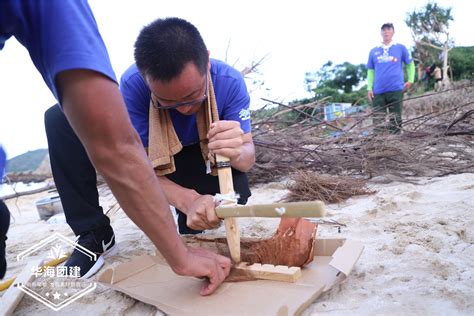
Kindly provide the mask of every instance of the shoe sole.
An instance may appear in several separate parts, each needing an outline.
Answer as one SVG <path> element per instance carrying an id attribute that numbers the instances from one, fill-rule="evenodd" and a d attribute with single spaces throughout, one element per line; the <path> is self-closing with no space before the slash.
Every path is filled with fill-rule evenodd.
<path id="1" fill-rule="evenodd" d="M 116 243 L 115 245 L 99 256 L 95 264 L 89 270 L 85 275 L 80 278 L 83 279 L 88 279 L 98 272 L 101 269 L 105 262 L 104 258 L 107 258 L 116 255 L 118 252 L 118 246 Z"/>

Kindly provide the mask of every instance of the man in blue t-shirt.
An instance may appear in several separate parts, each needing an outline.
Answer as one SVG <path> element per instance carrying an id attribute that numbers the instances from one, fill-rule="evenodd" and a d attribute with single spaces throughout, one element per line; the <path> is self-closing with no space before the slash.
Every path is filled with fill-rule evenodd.
<path id="1" fill-rule="evenodd" d="M 149 150 L 150 136 L 150 110 L 162 111 L 165 115 L 169 114 L 169 123 L 173 128 L 182 149 L 173 156 L 174 170 L 162 174 L 159 179 L 169 203 L 177 208 L 179 233 L 184 234 L 192 234 L 217 227 L 221 222 L 214 212 L 216 204 L 213 195 L 219 192 L 218 178 L 207 173 L 207 168 L 200 145 L 205 142 L 210 152 L 230 158 L 235 192 L 239 194 L 238 203 L 245 204 L 250 194 L 246 173 L 255 162 L 255 151 L 251 134 L 249 105 L 250 100 L 243 77 L 237 70 L 222 62 L 209 58 L 209 53 L 199 32 L 191 23 L 178 18 L 157 19 L 141 31 L 135 44 L 135 63 L 122 76 L 120 86 L 132 123 L 139 135 L 143 144 Z M 92 168 L 81 169 L 73 174 L 74 168 L 67 166 L 71 158 L 68 154 L 52 157 L 53 166 L 60 165 L 62 170 L 72 169 L 62 181 L 71 193 L 63 199 L 68 204 L 76 203 L 76 208 L 69 207 L 66 216 L 74 219 L 71 226 L 78 222 L 91 226 L 93 221 L 105 223 L 103 213 L 98 201 L 96 188 L 93 184 L 95 180 L 95 174 Z M 211 125 L 207 135 L 200 139 L 197 124 L 197 114 L 211 93 L 215 95 L 219 120 Z M 52 107 L 48 112 L 46 123 L 47 129 L 62 130 L 61 135 L 68 134 L 66 124 L 57 125 L 60 120 L 54 120 L 54 124 L 50 124 L 48 117 L 57 117 L 60 113 L 59 107 Z M 81 195 L 75 187 L 67 185 L 67 178 L 80 176 L 83 180 Z M 74 158 L 77 162 L 74 166 L 85 165 L 86 155 L 76 151 Z M 63 142 L 56 147 L 66 146 L 73 140 L 73 136 L 62 137 Z M 88 217 L 81 216 L 81 209 L 88 207 L 94 210 Z"/>
<path id="2" fill-rule="evenodd" d="M 392 133 L 399 133 L 402 123 L 402 103 L 404 90 L 409 89 L 414 82 L 415 68 L 414 63 L 408 51 L 404 45 L 391 42 L 395 31 L 392 23 L 384 23 L 381 28 L 381 33 L 383 40 L 383 44 L 374 48 L 370 51 L 367 64 L 368 72 L 368 98 L 373 107 L 373 123 L 375 132 L 380 132 L 386 129 L 385 121 L 387 110 L 390 114 L 388 130 Z M 408 82 L 404 82 L 403 64 L 407 65 Z"/>
<path id="3" fill-rule="evenodd" d="M 199 32 L 190 22 L 177 18 L 157 19 L 140 32 L 135 44 L 135 53 L 136 65 L 132 65 L 121 78 L 120 86 L 132 123 L 138 132 L 145 147 L 149 147 L 150 113 L 150 99 L 152 110 L 168 112 L 174 129 L 183 148 L 174 158 L 176 164 L 174 172 L 160 177 L 165 193 L 171 205 L 178 209 L 178 226 L 181 234 L 197 233 L 205 229 L 216 227 L 221 221 L 215 216 L 213 195 L 219 192 L 219 185 L 217 177 L 206 173 L 206 164 L 202 155 L 197 124 L 198 117 L 197 112 L 204 106 L 212 86 L 215 96 L 219 120 L 212 125 L 208 137 L 208 146 L 212 153 L 229 157 L 233 173 L 234 191 L 239 194 L 239 204 L 245 204 L 250 194 L 246 173 L 255 163 L 255 148 L 252 140 L 249 109 L 250 99 L 244 80 L 240 72 L 223 62 L 209 58 L 209 53 Z"/>
<path id="4" fill-rule="evenodd" d="M 5 274 L 6 270 L 5 250 L 5 246 L 6 236 L 9 226 L 10 220 L 10 214 L 8 208 L 4 202 L 0 198 L 0 279 L 2 279 Z M 3 182 L 4 175 L 6 162 L 6 154 L 1 144 L 0 145 L 0 187 Z"/>
<path id="5" fill-rule="evenodd" d="M 206 295 L 214 292 L 230 271 L 230 259 L 202 249 L 196 250 L 186 246 L 177 234 L 166 198 L 149 162 L 138 135 L 131 124 L 111 66 L 107 51 L 99 32 L 92 12 L 86 0 L 0 0 L 0 50 L 12 35 L 27 49 L 33 62 L 61 106 L 60 116 L 46 116 L 49 121 L 65 122 L 75 138 L 64 147 L 59 147 L 55 138 L 68 137 L 60 134 L 62 130 L 54 130 L 54 125 L 47 126 L 50 157 L 63 155 L 71 157 L 78 152 L 89 156 L 95 167 L 102 174 L 127 215 L 144 231 L 160 251 L 176 273 L 187 276 L 204 277 L 208 280 L 201 288 L 201 294 Z M 103 263 L 102 255 L 114 245 L 114 232 L 93 222 L 91 230 L 87 230 L 88 225 L 78 226 L 85 230 L 79 231 L 78 244 L 97 253 L 101 260 L 93 262 L 76 249 L 66 265 L 80 267 L 81 277 L 91 276 Z M 69 188 L 63 187 L 63 183 L 56 182 L 61 198 L 69 195 L 81 199 L 83 180 L 80 176 L 83 171 L 89 172 L 93 164 L 87 159 L 88 164 L 81 160 L 58 161 L 66 164 L 65 168 L 52 160 L 54 179 L 65 178 L 69 183 Z M 69 178 L 68 168 L 75 168 L 78 176 Z M 87 218 L 89 210 L 84 208 L 82 218 Z M 72 204 L 63 203 L 64 212 Z M 71 187 L 78 189 L 72 193 L 68 191 Z"/>

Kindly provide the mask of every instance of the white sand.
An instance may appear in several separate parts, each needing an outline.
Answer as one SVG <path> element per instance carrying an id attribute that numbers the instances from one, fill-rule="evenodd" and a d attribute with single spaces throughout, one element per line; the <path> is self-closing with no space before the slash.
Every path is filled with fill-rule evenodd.
<path id="1" fill-rule="evenodd" d="M 351 199 L 344 203 L 328 205 L 329 217 L 347 225 L 339 234 L 334 226 L 319 225 L 318 237 L 345 237 L 361 241 L 365 244 L 365 249 L 351 274 L 345 281 L 317 299 L 304 314 L 351 315 L 399 314 L 438 315 L 473 315 L 474 309 L 474 174 L 462 174 L 422 181 L 419 185 L 397 183 L 372 185 L 378 192 L 373 195 Z M 15 312 L 20 315 L 44 314 L 59 315 L 92 314 L 96 315 L 125 314 L 147 315 L 162 314 L 156 308 L 135 300 L 123 294 L 99 285 L 95 290 L 57 313 L 26 295 Z M 7 257 L 9 264 L 7 277 L 18 274 L 24 263 L 16 263 L 16 255 L 56 231 L 73 239 L 73 233 L 65 223 L 51 224 L 40 221 L 33 202 L 47 193 L 7 201 L 15 220 L 10 229 L 7 245 Z M 120 210 L 111 217 L 120 251 L 119 255 L 107 260 L 107 264 L 116 264 L 137 255 L 154 253 L 154 247 L 145 235 Z M 242 235 L 255 237 L 272 235 L 278 220 L 258 219 L 240 220 Z M 275 202 L 286 194 L 282 183 L 272 183 L 254 188 L 250 203 Z M 106 211 L 115 201 L 110 195 L 101 200 Z M 224 230 L 220 228 L 216 233 L 221 234 Z"/>

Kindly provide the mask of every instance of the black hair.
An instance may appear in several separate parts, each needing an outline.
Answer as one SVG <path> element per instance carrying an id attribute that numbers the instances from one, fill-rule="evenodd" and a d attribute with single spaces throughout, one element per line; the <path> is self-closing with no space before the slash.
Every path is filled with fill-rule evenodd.
<path id="1" fill-rule="evenodd" d="M 180 75 L 185 66 L 190 62 L 194 63 L 198 70 L 203 75 L 206 73 L 209 60 L 208 51 L 204 42 L 199 32 L 195 26 L 185 20 L 174 17 L 161 19 L 156 20 L 143 28 L 140 33 L 135 43 L 135 47 L 134 56 L 137 67 L 142 74 L 150 76 L 154 80 L 158 80 L 167 82 Z"/>
<path id="2" fill-rule="evenodd" d="M 384 23 L 381 28 L 382 31 L 384 28 L 390 28 L 394 30 L 394 27 L 392 23 Z"/>

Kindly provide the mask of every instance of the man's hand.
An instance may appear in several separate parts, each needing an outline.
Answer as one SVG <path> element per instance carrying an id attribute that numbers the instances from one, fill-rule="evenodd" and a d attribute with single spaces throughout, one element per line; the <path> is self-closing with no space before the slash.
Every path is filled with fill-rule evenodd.
<path id="1" fill-rule="evenodd" d="M 240 122 L 236 121 L 218 121 L 211 124 L 210 129 L 207 136 L 209 140 L 208 147 L 212 154 L 218 154 L 228 158 L 232 161 L 234 160 L 238 160 L 242 152 L 242 147 L 244 143 L 244 133 L 240 126 Z"/>
<path id="2" fill-rule="evenodd" d="M 192 276 L 200 278 L 205 278 L 206 280 L 205 284 L 201 287 L 200 294 L 205 296 L 213 293 L 224 280 L 229 273 L 231 264 L 230 259 L 207 250 L 200 248 L 188 248 L 187 257 L 187 265 L 179 270 L 174 270 L 175 273 L 185 276 Z"/>
<path id="3" fill-rule="evenodd" d="M 212 195 L 200 195 L 192 201 L 189 207 L 186 211 L 187 219 L 186 225 L 192 229 L 199 230 L 212 229 L 218 227 L 221 221 L 217 216 L 215 211 L 216 203 Z"/>
<path id="4" fill-rule="evenodd" d="M 373 91 L 371 90 L 369 90 L 367 94 L 368 100 L 369 102 L 373 102 L 372 101 L 374 97 Z"/>
<path id="5" fill-rule="evenodd" d="M 409 90 L 412 86 L 412 83 L 408 82 L 407 81 L 404 85 L 404 91 L 405 91 Z"/>

